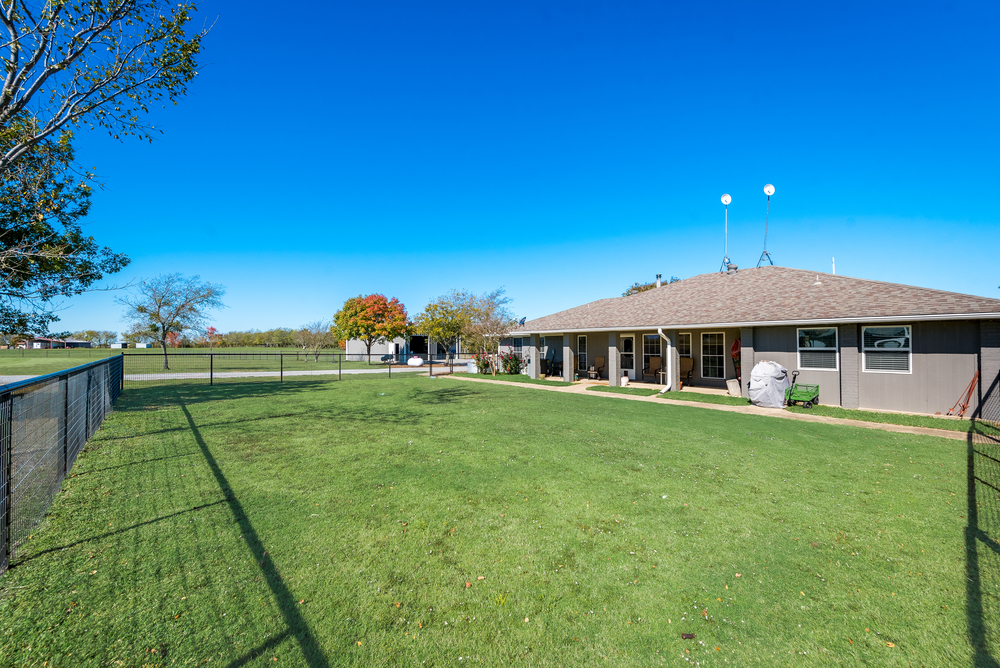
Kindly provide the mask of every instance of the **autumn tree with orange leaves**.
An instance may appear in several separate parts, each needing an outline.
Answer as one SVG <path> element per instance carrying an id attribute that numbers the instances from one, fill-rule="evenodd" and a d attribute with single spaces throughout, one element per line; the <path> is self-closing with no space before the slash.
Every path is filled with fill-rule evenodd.
<path id="1" fill-rule="evenodd" d="M 409 334 L 410 324 L 404 304 L 395 298 L 388 299 L 381 293 L 347 299 L 341 310 L 334 315 L 334 323 L 331 329 L 337 340 L 359 339 L 366 345 L 369 362 L 372 345 L 379 343 Z"/>

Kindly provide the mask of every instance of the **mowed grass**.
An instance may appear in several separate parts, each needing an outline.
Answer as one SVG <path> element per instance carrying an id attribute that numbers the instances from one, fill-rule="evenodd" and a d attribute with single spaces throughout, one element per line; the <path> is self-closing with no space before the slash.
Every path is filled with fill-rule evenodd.
<path id="1" fill-rule="evenodd" d="M 533 379 L 524 374 L 498 374 L 494 376 L 493 374 L 467 373 L 458 372 L 453 375 L 458 377 L 485 380 L 511 382 L 562 387 L 567 387 L 573 385 L 572 382 L 544 379 L 546 378 Z"/>
<path id="2" fill-rule="evenodd" d="M 243 383 L 219 387 L 191 385 L 128 391 L 78 461 L 44 524 L 25 546 L 25 555 L 0 581 L 0 657 L 17 666 L 210 665 L 232 666 L 689 665 L 845 665 L 916 666 L 969 665 L 997 643 L 998 554 L 982 549 L 974 571 L 967 571 L 966 444 L 959 441 L 725 413 L 701 408 L 570 395 L 489 384 L 403 376 L 338 383 L 307 381 L 285 384 Z M 971 573 L 986 597 L 967 602 Z"/>

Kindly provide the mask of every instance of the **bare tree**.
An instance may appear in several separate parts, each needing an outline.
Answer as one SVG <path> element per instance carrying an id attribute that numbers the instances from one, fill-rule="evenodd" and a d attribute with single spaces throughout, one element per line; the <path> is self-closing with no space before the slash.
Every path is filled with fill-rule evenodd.
<path id="1" fill-rule="evenodd" d="M 499 348 L 501 341 L 511 333 L 518 322 L 508 307 L 512 299 L 506 297 L 504 288 L 499 288 L 480 296 L 471 297 L 469 301 L 470 323 L 467 328 L 466 339 L 478 349 L 491 355 L 491 365 L 494 377 L 499 366 Z"/>
<path id="2" fill-rule="evenodd" d="M 199 276 L 187 277 L 174 273 L 141 282 L 136 294 L 120 298 L 116 301 L 126 307 L 124 319 L 132 324 L 132 333 L 137 335 L 144 332 L 160 342 L 163 353 L 163 369 L 168 371 L 167 340 L 169 334 L 179 334 L 202 331 L 207 321 L 206 311 L 223 307 L 222 298 L 226 292 L 222 286 L 201 281 Z"/>
<path id="3" fill-rule="evenodd" d="M 331 331 L 331 321 L 316 321 L 306 325 L 297 331 L 294 336 L 295 343 L 311 353 L 314 357 L 314 361 L 318 361 L 319 351 L 324 348 L 333 347 L 336 339 Z"/>

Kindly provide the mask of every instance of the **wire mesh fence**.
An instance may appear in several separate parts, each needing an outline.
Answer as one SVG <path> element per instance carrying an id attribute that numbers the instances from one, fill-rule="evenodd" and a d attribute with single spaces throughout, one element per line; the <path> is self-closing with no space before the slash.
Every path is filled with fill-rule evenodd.
<path id="1" fill-rule="evenodd" d="M 117 356 L 56 373 L 0 387 L 0 572 L 4 572 L 19 555 L 21 545 L 40 522 L 80 452 L 110 411 L 122 388 L 122 358 Z"/>
<path id="2" fill-rule="evenodd" d="M 467 371 L 475 355 L 457 354 L 409 355 L 340 353 L 319 351 L 281 352 L 206 352 L 171 352 L 155 355 L 148 354 L 122 353 L 124 387 L 147 387 L 185 382 L 199 384 L 214 384 L 230 382 L 244 382 L 248 380 L 283 382 L 299 379 L 344 381 L 362 379 L 377 374 L 390 376 L 402 373 L 442 374 Z M 415 367 L 416 359 L 421 363 Z"/>

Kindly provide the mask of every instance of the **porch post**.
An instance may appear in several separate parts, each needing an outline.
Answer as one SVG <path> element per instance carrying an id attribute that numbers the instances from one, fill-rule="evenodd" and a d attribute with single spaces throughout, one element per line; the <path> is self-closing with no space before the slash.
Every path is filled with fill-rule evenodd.
<path id="1" fill-rule="evenodd" d="M 535 380 L 539 379 L 539 372 L 540 366 L 538 357 L 539 355 L 539 336 L 535 333 L 526 338 L 528 342 L 527 347 L 528 362 L 527 369 L 529 378 Z"/>
<path id="2" fill-rule="evenodd" d="M 748 399 L 748 386 L 750 378 L 750 374 L 754 365 L 754 328 L 750 327 L 744 327 L 740 329 L 741 347 L 741 396 Z"/>
<path id="3" fill-rule="evenodd" d="M 618 386 L 620 381 L 619 360 L 617 344 L 617 337 L 616 333 L 612 332 L 609 335 L 607 366 L 609 386 L 613 387 Z"/>
<path id="4" fill-rule="evenodd" d="M 569 382 L 573 382 L 575 370 L 573 350 L 571 344 L 572 335 L 568 333 L 563 333 L 563 380 Z"/>
<path id="5" fill-rule="evenodd" d="M 672 391 L 676 391 L 680 389 L 680 358 L 677 347 L 677 332 L 674 330 L 665 330 L 664 334 L 668 339 L 670 343 L 669 350 L 670 376 L 668 380 Z M 663 364 L 666 365 L 667 361 L 665 358 Z M 665 344 L 661 343 L 661 347 L 665 347 Z"/>

